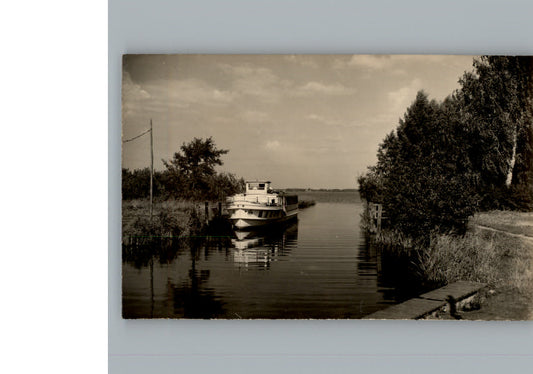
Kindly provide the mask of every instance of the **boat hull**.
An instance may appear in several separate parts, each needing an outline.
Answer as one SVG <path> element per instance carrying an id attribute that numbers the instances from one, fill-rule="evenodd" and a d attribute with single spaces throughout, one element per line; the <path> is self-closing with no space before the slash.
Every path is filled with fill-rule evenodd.
<path id="1" fill-rule="evenodd" d="M 238 229 L 243 230 L 251 229 L 282 223 L 286 222 L 293 219 L 297 219 L 297 211 L 296 213 L 277 218 L 270 219 L 248 218 L 234 218 L 230 217 L 233 226 Z"/>
<path id="2" fill-rule="evenodd" d="M 229 218 L 234 228 L 240 230 L 253 229 L 274 224 L 285 222 L 296 218 L 298 213 L 298 197 L 295 195 L 289 195 L 270 192 L 268 188 L 270 182 L 247 182 L 247 188 L 246 193 L 238 194 L 228 198 L 227 203 L 227 210 L 229 214 Z"/>

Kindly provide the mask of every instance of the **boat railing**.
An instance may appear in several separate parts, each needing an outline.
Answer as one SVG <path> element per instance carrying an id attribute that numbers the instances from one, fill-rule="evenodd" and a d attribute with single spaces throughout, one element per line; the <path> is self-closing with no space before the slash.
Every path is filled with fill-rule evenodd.
<path id="1" fill-rule="evenodd" d="M 242 202 L 263 204 L 269 206 L 280 206 L 282 201 L 276 196 L 270 195 L 258 195 L 241 194 L 233 196 L 227 198 L 226 201 L 228 203 Z"/>

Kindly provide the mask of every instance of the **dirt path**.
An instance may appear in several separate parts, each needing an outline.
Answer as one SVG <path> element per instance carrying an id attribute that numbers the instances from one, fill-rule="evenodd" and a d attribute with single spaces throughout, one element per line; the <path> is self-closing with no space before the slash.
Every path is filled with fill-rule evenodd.
<path id="1" fill-rule="evenodd" d="M 529 295 L 521 294 L 515 289 L 510 289 L 503 287 L 492 291 L 492 295 L 486 295 L 483 299 L 482 306 L 480 310 L 468 312 L 463 312 L 463 319 L 472 320 L 533 320 L 533 298 Z M 472 225 L 478 229 L 501 233 L 509 236 L 518 238 L 528 243 L 532 244 L 531 248 L 533 251 L 533 237 L 527 235 L 514 233 L 504 230 L 478 224 Z"/>
<path id="2" fill-rule="evenodd" d="M 511 236 L 520 238 L 525 240 L 532 241 L 533 241 L 533 237 L 521 234 L 517 234 L 502 230 L 497 229 L 487 226 L 476 224 L 475 223 L 475 227 L 480 229 L 492 231 L 502 233 Z"/>

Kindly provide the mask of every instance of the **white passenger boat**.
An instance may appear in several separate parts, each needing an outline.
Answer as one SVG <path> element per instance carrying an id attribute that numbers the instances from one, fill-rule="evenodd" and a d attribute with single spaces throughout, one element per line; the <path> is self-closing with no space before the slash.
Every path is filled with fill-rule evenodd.
<path id="1" fill-rule="evenodd" d="M 281 193 L 276 192 L 270 189 L 270 181 L 246 181 L 246 192 L 242 194 L 238 194 L 228 198 L 227 203 L 227 208 L 231 222 L 236 229 L 247 229 L 260 227 L 268 224 L 284 222 L 293 219 L 297 218 L 298 210 L 298 196 Z"/>

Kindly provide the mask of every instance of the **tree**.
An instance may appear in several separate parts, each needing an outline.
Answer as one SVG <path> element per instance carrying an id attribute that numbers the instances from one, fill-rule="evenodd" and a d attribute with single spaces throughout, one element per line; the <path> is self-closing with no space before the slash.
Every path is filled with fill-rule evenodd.
<path id="1" fill-rule="evenodd" d="M 238 179 L 235 175 L 228 173 L 218 173 L 210 178 L 209 195 L 209 199 L 214 200 L 223 200 L 227 196 L 233 195 L 237 193 L 243 192 L 245 188 L 245 182 L 243 178 Z"/>
<path id="2" fill-rule="evenodd" d="M 512 200 L 511 190 L 526 188 L 531 196 L 532 168 L 532 152 L 531 145 L 533 140 L 532 99 L 533 61 L 531 57 L 492 56 L 484 56 L 480 59 L 474 59 L 474 71 L 465 73 L 460 80 L 461 88 L 457 93 L 462 123 L 466 130 L 468 152 L 473 167 L 479 174 L 479 191 L 484 197 L 484 208 L 500 207 L 501 202 L 495 201 L 494 196 L 508 194 L 507 200 Z"/>
<path id="3" fill-rule="evenodd" d="M 462 231 L 467 217 L 473 212 L 468 196 L 467 177 L 458 171 L 458 155 L 453 151 L 460 152 L 460 147 L 453 136 L 454 126 L 443 104 L 428 100 L 426 93 L 419 92 L 414 102 L 407 110 L 397 129 L 397 140 L 391 143 L 389 154 L 382 159 L 389 160 L 387 177 L 384 181 L 385 192 L 384 203 L 393 224 L 403 232 L 415 237 L 426 235 L 433 230 L 445 231 Z"/>
<path id="4" fill-rule="evenodd" d="M 150 193 L 150 170 L 149 168 L 130 170 L 126 168 L 122 168 L 122 196 L 123 200 L 148 198 Z M 163 192 L 164 188 L 161 182 L 162 176 L 162 172 L 155 172 L 154 175 L 153 196 L 160 196 Z"/>
<path id="5" fill-rule="evenodd" d="M 396 131 L 386 136 L 378 151 L 378 163 L 364 176 L 359 179 L 362 197 L 383 203 L 392 226 L 411 237 L 424 238 L 433 230 L 445 232 L 454 231 L 464 231 L 467 217 L 473 213 L 476 205 L 475 197 L 472 193 L 472 177 L 470 173 L 469 161 L 464 149 L 463 138 L 459 135 L 460 128 L 456 113 L 457 101 L 451 96 L 442 103 L 430 101 L 424 92 L 419 92 L 414 102 L 407 110 Z"/>
<path id="6" fill-rule="evenodd" d="M 419 92 L 401 120 L 395 132 L 388 134 L 378 149 L 376 165 L 369 168 L 367 173 L 359 178 L 361 196 L 367 200 L 383 203 L 393 226 L 404 234 L 418 239 L 427 237 L 431 231 L 448 232 L 461 232 L 465 230 L 468 217 L 479 209 L 509 208 L 514 209 L 533 209 L 533 59 L 529 57 L 514 57 L 486 56 L 474 61 L 474 70 L 464 74 L 460 80 L 461 88 L 441 102 L 429 101 L 425 92 Z"/>
<path id="7" fill-rule="evenodd" d="M 168 161 L 162 160 L 167 170 L 165 178 L 167 185 L 167 191 L 176 196 L 195 199 L 202 199 L 210 195 L 210 191 L 213 179 L 216 175 L 215 166 L 223 164 L 221 156 L 228 153 L 228 150 L 217 149 L 213 139 L 210 137 L 204 140 L 200 138 L 194 138 L 190 143 L 183 143 L 178 152 L 174 153 L 173 159 Z"/>

